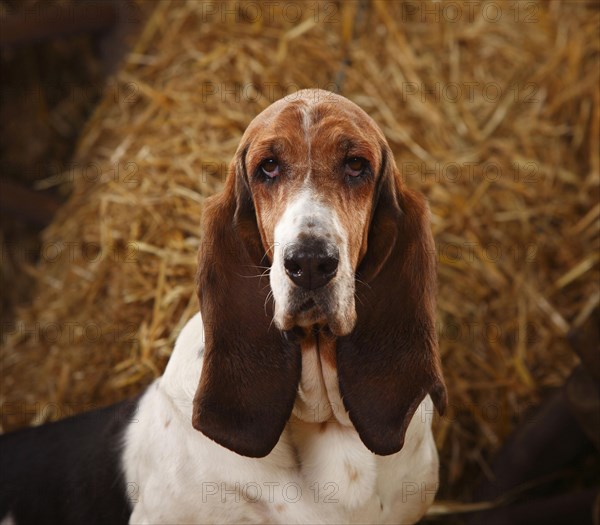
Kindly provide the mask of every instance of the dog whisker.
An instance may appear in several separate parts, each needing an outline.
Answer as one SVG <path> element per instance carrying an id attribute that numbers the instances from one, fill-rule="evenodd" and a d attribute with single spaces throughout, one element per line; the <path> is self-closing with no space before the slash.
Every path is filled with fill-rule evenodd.
<path id="1" fill-rule="evenodd" d="M 269 299 L 273 297 L 273 292 L 271 291 L 270 290 L 266 297 L 264 303 L 264 312 L 266 317 L 268 315 L 267 310 L 267 304 L 269 300 Z M 270 329 L 270 326 L 269 327 Z"/>

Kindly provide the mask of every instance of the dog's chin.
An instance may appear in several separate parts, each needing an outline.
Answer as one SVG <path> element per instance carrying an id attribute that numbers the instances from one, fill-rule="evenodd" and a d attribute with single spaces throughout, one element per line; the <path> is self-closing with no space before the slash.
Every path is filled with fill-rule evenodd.
<path id="1" fill-rule="evenodd" d="M 297 331 L 302 331 L 307 332 L 316 328 L 333 337 L 341 337 L 347 335 L 353 330 L 356 320 L 356 314 L 353 308 L 351 312 L 342 315 L 338 312 L 332 312 L 318 303 L 317 304 L 314 299 L 310 298 L 279 316 L 275 316 L 275 324 L 282 332 Z"/>

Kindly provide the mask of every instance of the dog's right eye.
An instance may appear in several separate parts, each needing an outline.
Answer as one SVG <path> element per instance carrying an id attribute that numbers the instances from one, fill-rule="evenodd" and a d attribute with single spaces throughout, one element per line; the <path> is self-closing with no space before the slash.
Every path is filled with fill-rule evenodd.
<path id="1" fill-rule="evenodd" d="M 264 160 L 260 166 L 260 171 L 266 178 L 272 179 L 278 176 L 280 171 L 278 162 L 274 159 L 268 159 Z"/>

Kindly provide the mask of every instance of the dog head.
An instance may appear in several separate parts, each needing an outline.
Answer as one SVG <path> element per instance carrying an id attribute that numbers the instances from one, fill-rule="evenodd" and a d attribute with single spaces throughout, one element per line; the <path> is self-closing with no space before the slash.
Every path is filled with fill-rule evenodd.
<path id="1" fill-rule="evenodd" d="M 341 394 L 350 418 L 366 446 L 378 455 L 400 451 L 409 421 L 424 396 L 430 393 L 440 413 L 445 408 L 446 394 L 440 369 L 435 330 L 435 256 L 427 208 L 421 196 L 404 187 L 389 146 L 375 122 L 362 109 L 343 97 L 319 90 L 304 90 L 272 104 L 249 124 L 232 162 L 223 193 L 207 200 L 204 215 L 204 240 L 200 251 L 197 283 L 205 329 L 206 348 L 203 372 L 194 401 L 193 425 L 215 441 L 243 455 L 263 457 L 275 446 L 292 410 L 300 375 L 301 359 L 298 341 L 288 336 L 317 326 L 336 339 L 336 358 Z"/>

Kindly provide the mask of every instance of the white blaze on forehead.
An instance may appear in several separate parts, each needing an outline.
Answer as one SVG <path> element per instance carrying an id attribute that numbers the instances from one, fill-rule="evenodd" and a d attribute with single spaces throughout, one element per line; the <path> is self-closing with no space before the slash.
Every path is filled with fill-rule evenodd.
<path id="1" fill-rule="evenodd" d="M 310 177 L 312 170 L 312 157 L 310 136 L 311 116 L 311 110 L 309 106 L 301 106 L 302 120 L 302 124 L 307 150 L 307 163 L 308 167 L 306 175 L 304 180 L 307 181 Z"/>

